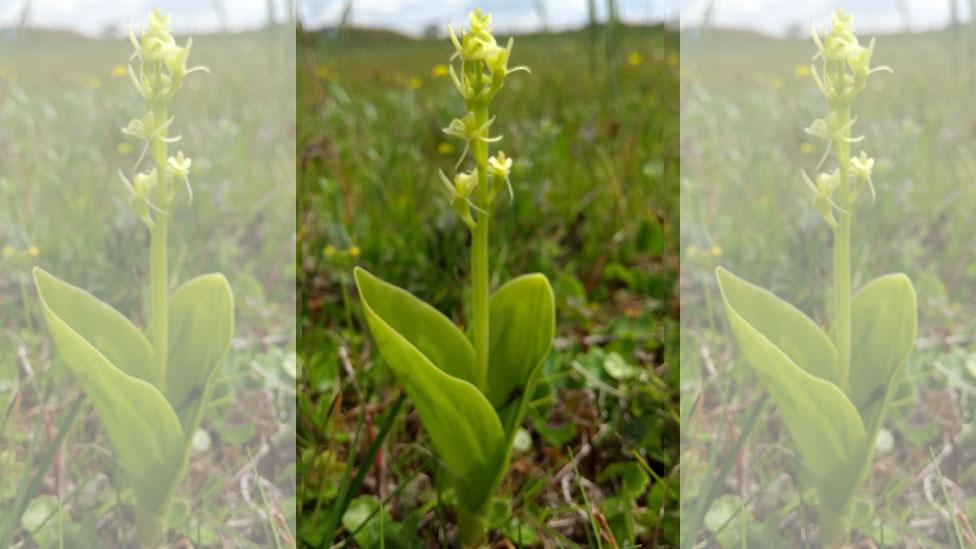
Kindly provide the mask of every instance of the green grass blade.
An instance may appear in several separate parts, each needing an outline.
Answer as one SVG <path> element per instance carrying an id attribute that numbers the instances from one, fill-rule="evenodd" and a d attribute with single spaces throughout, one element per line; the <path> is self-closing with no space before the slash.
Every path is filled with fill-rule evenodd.
<path id="1" fill-rule="evenodd" d="M 14 499 L 14 505 L 5 522 L 0 523 L 3 529 L 0 533 L 0 547 L 8 547 L 12 545 L 13 534 L 20 522 L 21 517 L 27 508 L 32 496 L 38 488 L 43 478 L 53 463 L 55 456 L 80 409 L 84 397 L 80 396 L 75 399 L 68 412 L 61 420 L 55 439 L 47 448 L 34 475 L 30 477 L 30 465 L 25 471 L 23 480 Z M 33 461 L 33 450 L 29 460 L 29 463 Z"/>

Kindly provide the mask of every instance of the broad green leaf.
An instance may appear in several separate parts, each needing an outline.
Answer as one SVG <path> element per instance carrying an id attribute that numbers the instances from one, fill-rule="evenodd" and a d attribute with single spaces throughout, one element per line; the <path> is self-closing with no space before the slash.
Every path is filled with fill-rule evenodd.
<path id="1" fill-rule="evenodd" d="M 716 272 L 723 294 L 741 317 L 767 338 L 795 364 L 813 376 L 838 384 L 839 380 L 838 357 L 834 346 L 829 337 L 808 317 L 798 309 L 765 289 L 750 283 L 720 267 Z"/>
<path id="2" fill-rule="evenodd" d="M 505 439 L 498 417 L 488 401 L 476 387 L 467 380 L 449 375 L 447 368 L 437 366 L 414 341 L 422 343 L 424 349 L 437 351 L 436 356 L 443 360 L 458 354 L 459 360 L 464 358 L 463 346 L 453 340 L 464 337 L 446 318 L 436 315 L 434 309 L 419 306 L 417 300 L 405 292 L 379 280 L 361 269 L 356 269 L 356 277 L 366 320 L 380 353 L 413 402 L 437 452 L 455 480 L 458 498 L 463 505 L 473 511 L 479 510 L 490 498 L 496 471 L 502 461 Z M 398 331 L 387 319 L 387 315 L 415 339 L 411 339 Z M 440 317 L 446 322 L 431 323 Z"/>
<path id="3" fill-rule="evenodd" d="M 167 397 L 180 418 L 183 430 L 188 433 L 195 431 L 199 418 L 201 406 L 209 400 L 213 380 L 230 346 L 234 330 L 233 296 L 227 280 L 221 274 L 209 274 L 192 279 L 177 289 L 169 299 L 169 365 L 167 373 Z"/>
<path id="4" fill-rule="evenodd" d="M 540 274 L 532 274 L 515 278 L 504 285 L 490 298 L 490 338 L 488 384 L 486 397 L 499 414 L 506 434 L 513 435 L 524 404 L 531 396 L 530 381 L 541 366 L 551 347 L 554 332 L 555 312 L 553 292 L 546 277 Z"/>
<path id="5" fill-rule="evenodd" d="M 80 317 L 74 307 L 87 305 L 87 301 L 79 297 L 81 291 L 40 270 L 35 270 L 35 278 L 45 319 L 52 337 L 63 360 L 79 382 L 97 412 L 110 441 L 131 478 L 140 506 L 156 510 L 166 499 L 180 467 L 183 450 L 183 434 L 178 418 L 162 394 L 150 383 L 128 374 L 110 362 L 102 350 L 83 336 L 81 331 L 103 335 L 101 330 L 93 330 L 93 319 Z M 99 344 L 113 344 L 112 350 L 120 348 L 116 339 L 120 334 L 99 338 Z M 117 327 L 126 325 L 113 318 L 108 326 Z M 78 327 L 66 322 L 65 317 L 81 323 Z M 95 318 L 101 321 L 112 316 L 106 314 Z"/>
<path id="6" fill-rule="evenodd" d="M 356 282 L 361 294 L 368 294 L 370 308 L 392 328 L 439 368 L 449 375 L 477 385 L 475 350 L 467 338 L 446 316 L 406 291 L 382 280 L 363 269 L 356 267 L 355 272 Z"/>
<path id="7" fill-rule="evenodd" d="M 555 327 L 555 308 L 553 292 L 547 278 L 540 273 L 521 276 L 508 282 L 493 294 L 489 302 L 490 332 L 489 363 L 487 397 L 497 413 L 505 435 L 504 455 L 494 472 L 493 489 L 500 483 L 507 467 L 514 439 L 527 405 L 534 392 L 536 374 L 542 366 L 551 346 Z"/>
<path id="8" fill-rule="evenodd" d="M 754 305 L 763 301 L 754 297 L 755 288 L 721 269 L 718 273 L 719 284 L 732 330 L 745 358 L 777 405 L 797 448 L 815 476 L 828 505 L 844 505 L 856 489 L 867 446 L 865 429 L 856 408 L 837 386 L 802 369 L 783 351 L 739 313 L 736 305 L 743 303 L 751 305 L 750 312 L 761 314 L 765 309 Z M 796 342 L 801 335 L 780 333 L 780 340 Z M 768 327 L 768 319 L 751 318 L 760 324 Z M 804 348 L 797 342 L 795 348 Z"/>
<path id="9" fill-rule="evenodd" d="M 854 297 L 852 303 L 852 349 L 851 372 L 851 397 L 854 404 L 859 409 L 868 433 L 875 433 L 879 425 L 881 413 L 887 400 L 891 385 L 896 373 L 905 363 L 914 346 L 916 334 L 916 296 L 910 280 L 903 274 L 890 274 L 878 278 L 863 287 Z"/>
<path id="10" fill-rule="evenodd" d="M 34 268 L 35 284 L 39 292 L 43 292 L 42 298 L 56 310 L 60 318 L 100 351 L 107 360 L 129 375 L 153 384 L 157 382 L 153 350 L 143 333 L 122 314 L 84 290 L 64 282 L 40 268 Z"/>

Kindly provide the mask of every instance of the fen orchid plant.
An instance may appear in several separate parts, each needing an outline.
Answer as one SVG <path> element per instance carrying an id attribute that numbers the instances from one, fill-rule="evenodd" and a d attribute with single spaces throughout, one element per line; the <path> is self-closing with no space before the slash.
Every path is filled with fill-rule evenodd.
<path id="1" fill-rule="evenodd" d="M 508 75 L 524 67 L 508 68 L 512 40 L 504 47 L 498 45 L 491 29 L 491 16 L 476 10 L 470 14 L 470 26 L 458 35 L 450 28 L 451 40 L 456 49 L 450 71 L 454 85 L 465 101 L 466 114 L 450 122 L 443 132 L 467 143 L 455 169 L 473 158 L 470 169 L 458 172 L 452 179 L 440 174 L 449 202 L 472 235 L 472 304 L 467 335 L 437 310 L 408 293 L 357 267 L 355 276 L 367 323 L 382 356 L 413 402 L 443 466 L 452 479 L 457 502 L 458 536 L 462 545 L 473 546 L 483 542 L 489 504 L 508 469 L 513 442 L 536 383 L 538 373 L 551 346 L 554 329 L 554 296 L 547 278 L 541 274 L 523 275 L 503 285 L 493 295 L 489 295 L 489 226 L 497 204 L 514 199 L 509 179 L 512 162 L 501 150 L 492 157 L 489 148 L 502 137 L 489 135 L 494 119 L 489 108 Z"/>
<path id="2" fill-rule="evenodd" d="M 852 156 L 851 147 L 864 139 L 853 136 L 852 106 L 871 75 L 888 67 L 871 68 L 874 41 L 864 48 L 853 33 L 853 17 L 837 10 L 832 16 L 832 28 L 821 37 L 813 28 L 813 38 L 818 50 L 811 68 L 816 85 L 825 98 L 830 113 L 812 123 L 805 132 L 827 142 L 824 162 L 832 150 L 837 167 L 812 179 L 802 175 L 813 196 L 813 205 L 833 232 L 833 302 L 829 335 L 797 308 L 724 269 L 716 272 L 729 323 L 743 355 L 777 406 L 799 454 L 809 469 L 817 492 L 821 543 L 832 548 L 849 542 L 853 502 L 869 468 L 877 435 L 882 425 L 896 379 L 914 345 L 916 334 L 916 296 L 910 279 L 902 273 L 880 276 L 852 294 L 850 251 L 852 223 L 860 203 L 869 195 L 874 196 L 872 173 L 874 162 L 864 150 Z"/>
<path id="3" fill-rule="evenodd" d="M 195 277 L 170 293 L 167 259 L 167 232 L 179 199 L 192 200 L 189 176 L 191 161 L 181 151 L 171 156 L 167 147 L 180 139 L 169 135 L 175 119 L 168 112 L 169 104 L 188 74 L 207 69 L 186 67 L 192 41 L 180 47 L 170 33 L 170 18 L 155 10 L 138 36 L 130 29 L 130 38 L 134 49 L 128 73 L 145 106 L 144 115 L 131 121 L 121 132 L 146 143 L 131 180 L 119 172 L 130 205 L 150 234 L 150 271 L 148 325 L 146 334 L 122 314 L 84 290 L 66 283 L 40 268 L 34 268 L 34 278 L 49 331 L 61 357 L 93 405 L 119 460 L 122 485 L 131 488 L 140 547 L 159 546 L 166 532 L 169 504 L 184 474 L 193 438 L 211 395 L 218 368 L 229 348 L 234 328 L 233 297 L 227 280 L 220 273 Z"/>

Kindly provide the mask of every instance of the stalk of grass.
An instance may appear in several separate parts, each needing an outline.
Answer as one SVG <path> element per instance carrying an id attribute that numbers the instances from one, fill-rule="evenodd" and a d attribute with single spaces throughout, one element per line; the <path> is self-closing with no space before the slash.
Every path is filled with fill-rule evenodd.
<path id="1" fill-rule="evenodd" d="M 955 502 L 951 496 L 946 485 L 945 478 L 942 472 L 933 450 L 930 447 L 930 455 L 935 466 L 935 472 L 938 477 L 941 490 L 946 503 L 948 513 L 950 514 L 952 526 L 953 526 L 954 540 L 953 546 L 962 549 L 965 542 L 957 515 Z"/>
<path id="2" fill-rule="evenodd" d="M 53 463 L 54 459 L 74 421 L 83 401 L 83 397 L 78 396 L 59 423 L 58 430 L 54 439 L 47 447 L 32 476 L 31 471 L 34 462 L 36 445 L 31 447 L 25 466 L 25 470 L 13 499 L 13 502 L 9 509 L 3 511 L 4 520 L 0 520 L 0 547 L 12 547 L 13 535 L 20 523 L 21 519 L 31 500 L 37 492 L 45 475 Z M 42 433 L 43 429 L 35 429 L 35 433 Z"/>
<path id="3" fill-rule="evenodd" d="M 592 531 L 593 541 L 598 549 L 602 549 L 602 540 L 600 534 L 600 530 L 594 517 L 592 511 L 592 507 L 584 486 L 571 447 L 569 451 L 570 464 L 572 465 L 577 485 L 585 506 L 585 513 L 588 519 L 588 525 Z M 589 538 L 589 530 L 588 535 Z"/>
<path id="4" fill-rule="evenodd" d="M 703 496 L 699 499 L 687 525 L 682 524 L 682 549 L 690 549 L 695 543 L 696 534 L 701 528 L 704 523 L 704 517 L 717 495 L 719 488 L 724 485 L 725 481 L 735 462 L 735 458 L 746 444 L 758 419 L 766 408 L 765 404 L 768 397 L 764 395 L 753 407 L 752 412 L 740 429 L 739 434 L 729 451 L 728 458 L 724 460 L 717 474 L 713 476 L 711 472 L 715 470 L 718 460 L 718 449 L 716 445 L 710 458 L 706 476 L 710 478 Z"/>
<path id="5" fill-rule="evenodd" d="M 389 435 L 400 408 L 405 400 L 405 395 L 401 394 L 389 408 L 384 416 L 380 430 L 368 448 L 366 453 L 360 463 L 359 469 L 354 479 L 351 474 L 355 461 L 352 457 L 362 429 L 357 429 L 357 434 L 350 446 L 350 457 L 344 470 L 342 479 L 340 483 L 337 498 L 327 519 L 323 536 L 318 547 L 325 547 L 334 543 L 335 533 L 338 529 L 344 515 L 356 494 L 364 481 L 377 454 Z M 359 420 L 361 424 L 366 413 L 364 401 Z"/>

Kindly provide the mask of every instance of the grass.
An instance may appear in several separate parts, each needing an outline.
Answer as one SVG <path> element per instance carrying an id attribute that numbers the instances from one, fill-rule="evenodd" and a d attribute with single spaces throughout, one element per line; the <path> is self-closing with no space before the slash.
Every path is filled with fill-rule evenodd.
<path id="1" fill-rule="evenodd" d="M 794 303 L 824 326 L 832 296 L 819 295 L 830 276 L 829 234 L 802 189 L 799 169 L 814 173 L 822 151 L 802 130 L 824 107 L 805 67 L 815 48 L 808 40 L 777 40 L 743 32 L 709 31 L 683 36 L 682 109 L 682 362 L 683 504 L 687 513 L 705 507 L 701 520 L 681 523 L 697 542 L 715 546 L 766 545 L 815 546 L 814 502 L 799 459 L 777 443 L 786 434 L 779 416 L 770 413 L 752 427 L 744 422 L 761 393 L 726 331 L 711 273 L 717 264 L 730 267 Z M 976 260 L 973 250 L 976 162 L 972 60 L 954 58 L 950 31 L 880 37 L 874 63 L 893 66 L 896 74 L 875 76 L 855 106 L 860 118 L 854 132 L 868 135 L 868 150 L 879 160 L 874 177 L 878 200 L 862 206 L 855 224 L 852 253 L 853 289 L 882 273 L 904 271 L 915 281 L 919 299 L 919 339 L 898 387 L 861 495 L 861 519 L 855 526 L 854 544 L 871 543 L 882 546 L 972 545 L 971 517 L 976 516 L 976 445 L 971 434 L 974 409 L 971 389 L 976 380 L 974 339 Z M 711 491 L 723 463 L 732 462 L 716 493 Z M 742 435 L 749 439 L 740 452 L 736 443 Z M 744 515 L 727 520 L 730 510 Z"/>
<path id="2" fill-rule="evenodd" d="M 509 476 L 493 502 L 489 520 L 492 544 L 504 540 L 520 546 L 603 544 L 673 545 L 677 543 L 677 348 L 678 36 L 661 28 L 618 27 L 609 42 L 603 30 L 518 36 L 514 64 L 530 65 L 532 78 L 512 78 L 497 99 L 496 129 L 507 136 L 499 146 L 518 160 L 513 167 L 514 205 L 500 207 L 492 232 L 491 287 L 519 273 L 538 271 L 551 277 L 557 297 L 557 339 L 517 441 Z M 362 265 L 429 302 L 460 324 L 471 298 L 458 292 L 468 277 L 468 231 L 442 199 L 436 170 L 450 171 L 460 149 L 439 130 L 462 106 L 441 66 L 452 50 L 448 40 L 415 40 L 376 31 L 347 29 L 301 34 L 298 90 L 300 378 L 299 393 L 299 541 L 300 545 L 447 546 L 454 538 L 453 493 L 446 487 L 418 419 L 407 401 L 372 460 L 366 457 L 386 409 L 401 396 L 365 330 L 352 279 L 352 266 Z M 352 501 L 337 489 L 354 470 L 365 476 Z M 344 512 L 335 540 L 330 539 L 326 519 L 338 507 Z"/>
<path id="3" fill-rule="evenodd" d="M 116 170 L 129 171 L 139 154 L 138 145 L 118 130 L 143 109 L 121 69 L 132 50 L 126 40 L 93 40 L 63 32 L 29 29 L 0 32 L 0 225 L 0 361 L 0 461 L 5 472 L 0 479 L 0 516 L 27 498 L 24 515 L 13 526 L 13 544 L 47 546 L 63 537 L 66 547 L 116 545 L 132 537 L 129 493 L 116 493 L 111 477 L 118 474 L 108 443 L 89 401 L 64 429 L 58 427 L 80 393 L 55 352 L 39 316 L 39 307 L 28 277 L 33 264 L 55 269 L 65 280 L 88 289 L 144 326 L 148 264 L 144 254 L 149 238 L 126 204 Z M 287 54 L 291 46 L 277 33 L 197 36 L 192 55 L 213 73 L 191 80 L 172 106 L 183 141 L 174 146 L 194 153 L 194 202 L 181 208 L 171 228 L 171 277 L 176 284 L 199 272 L 226 272 L 238 300 L 238 338 L 226 362 L 171 518 L 173 542 L 185 540 L 197 545 L 274 546 L 273 538 L 294 539 L 294 400 L 289 364 L 294 365 L 294 221 L 293 107 L 289 83 L 295 69 Z M 21 479 L 38 477 L 28 494 L 17 489 Z M 41 458 L 55 448 L 49 469 Z M 263 520 L 275 516 L 275 528 Z"/>

